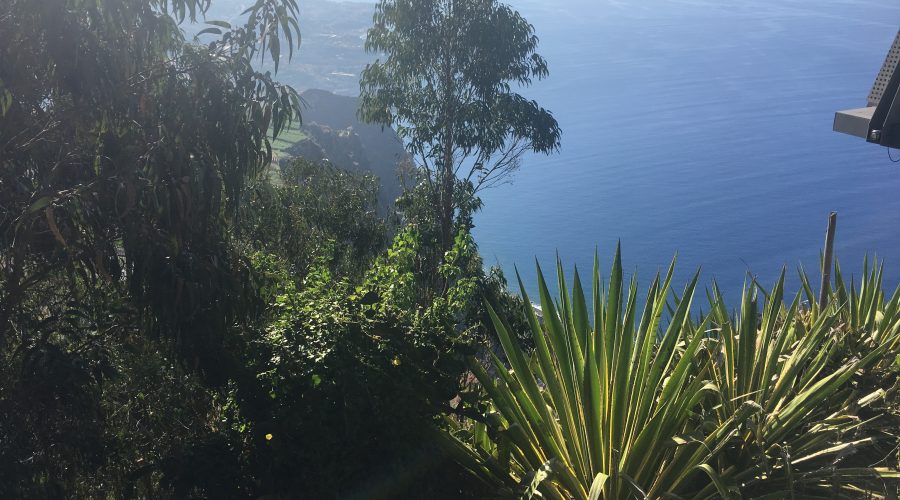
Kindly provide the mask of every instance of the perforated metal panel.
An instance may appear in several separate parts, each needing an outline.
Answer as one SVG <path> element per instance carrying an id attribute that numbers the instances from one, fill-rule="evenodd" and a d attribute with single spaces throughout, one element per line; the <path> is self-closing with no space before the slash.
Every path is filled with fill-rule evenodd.
<path id="1" fill-rule="evenodd" d="M 898 33 L 891 48 L 886 57 L 882 67 L 874 82 L 868 97 L 868 106 L 877 106 L 881 99 L 885 89 L 900 61 L 900 30 Z"/>

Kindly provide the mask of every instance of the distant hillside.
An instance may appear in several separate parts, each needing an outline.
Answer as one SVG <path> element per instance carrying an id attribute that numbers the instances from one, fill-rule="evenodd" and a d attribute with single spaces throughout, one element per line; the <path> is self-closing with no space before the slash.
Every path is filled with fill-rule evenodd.
<path id="1" fill-rule="evenodd" d="M 362 2 L 315 0 L 300 0 L 302 14 L 299 21 L 302 35 L 301 47 L 290 61 L 283 50 L 277 79 L 299 90 L 318 88 L 344 95 L 357 95 L 359 91 L 359 73 L 376 57 L 364 51 L 364 42 L 367 30 L 371 27 L 375 6 L 374 2 Z M 236 23 L 241 19 L 240 13 L 252 4 L 253 0 L 214 0 L 207 19 L 220 19 Z M 188 25 L 184 28 L 191 34 L 202 29 L 202 25 Z M 261 69 L 272 70 L 271 64 L 264 64 Z"/>
<path id="2" fill-rule="evenodd" d="M 300 0 L 302 13 L 300 23 L 304 41 L 290 62 L 283 53 L 277 79 L 301 91 L 306 104 L 302 113 L 303 125 L 283 132 L 272 145 L 279 163 L 294 155 L 315 161 L 328 160 L 337 167 L 355 171 L 365 171 L 376 175 L 381 180 L 380 201 L 385 206 L 390 204 L 403 192 L 397 174 L 397 166 L 408 157 L 399 138 L 393 130 L 360 123 L 356 118 L 357 100 L 354 96 L 359 92 L 359 74 L 376 56 L 364 51 L 364 41 L 375 10 L 375 2 Z M 254 0 L 215 0 L 206 18 L 240 22 L 241 14 Z M 203 25 L 185 26 L 191 36 Z M 261 65 L 260 70 L 272 70 L 271 62 Z"/>
<path id="3" fill-rule="evenodd" d="M 403 190 L 398 176 L 398 168 L 410 159 L 400 139 L 392 129 L 360 122 L 356 116 L 358 98 L 337 95 L 323 90 L 306 90 L 302 95 L 305 105 L 303 109 L 303 125 L 295 136 L 299 139 L 292 145 L 286 147 L 282 150 L 287 156 L 302 157 L 312 161 L 329 161 L 337 167 L 352 171 L 373 173 L 381 182 L 379 198 L 384 206 L 392 204 Z"/>

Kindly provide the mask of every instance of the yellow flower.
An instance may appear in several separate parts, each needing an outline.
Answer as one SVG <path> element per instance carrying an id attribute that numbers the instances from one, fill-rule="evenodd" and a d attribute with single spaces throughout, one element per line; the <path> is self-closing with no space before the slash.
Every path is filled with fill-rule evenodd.
<path id="1" fill-rule="evenodd" d="M 265 438 L 267 441 L 271 441 L 273 439 L 273 435 L 271 433 L 267 433 L 265 436 Z"/>
<path id="2" fill-rule="evenodd" d="M 392 364 L 395 366 L 399 366 L 401 363 L 399 357 L 395 357 L 394 359 L 393 357 Z"/>

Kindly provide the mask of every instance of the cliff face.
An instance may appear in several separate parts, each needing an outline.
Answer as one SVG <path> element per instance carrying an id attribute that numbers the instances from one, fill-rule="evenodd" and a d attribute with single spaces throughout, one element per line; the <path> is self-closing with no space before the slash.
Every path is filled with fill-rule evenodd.
<path id="1" fill-rule="evenodd" d="M 359 122 L 356 115 L 358 103 L 357 98 L 337 95 L 321 90 L 308 90 L 301 94 L 304 101 L 302 130 L 307 137 L 286 149 L 287 154 L 319 162 L 327 159 L 335 166 L 346 170 L 370 173 L 378 177 L 381 183 L 379 198 L 382 205 L 391 205 L 403 191 L 398 175 L 398 168 L 410 159 L 400 139 L 392 129 Z"/>

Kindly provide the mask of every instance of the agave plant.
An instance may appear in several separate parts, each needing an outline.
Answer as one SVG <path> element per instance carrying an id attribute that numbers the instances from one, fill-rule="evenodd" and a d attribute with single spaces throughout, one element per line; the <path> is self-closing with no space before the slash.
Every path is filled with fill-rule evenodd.
<path id="1" fill-rule="evenodd" d="M 861 352 L 882 344 L 888 344 L 890 351 L 897 351 L 899 339 L 897 333 L 900 328 L 900 286 L 896 289 L 891 297 L 887 299 L 883 290 L 883 264 L 874 258 L 870 269 L 868 256 L 863 261 L 863 269 L 858 292 L 852 278 L 848 287 L 841 270 L 840 264 L 836 260 L 834 272 L 835 279 L 833 298 L 830 305 L 835 308 L 846 329 L 853 333 L 852 339 L 859 343 L 852 346 Z"/>
<path id="2" fill-rule="evenodd" d="M 455 449 L 457 456 L 481 476 L 490 475 L 496 484 L 513 485 L 524 495 L 563 499 L 682 498 L 734 497 L 762 491 L 779 498 L 825 491 L 844 492 L 878 488 L 897 477 L 894 471 L 858 465 L 841 468 L 841 460 L 853 450 L 871 445 L 871 438 L 853 436 L 866 428 L 855 412 L 883 396 L 883 391 L 860 395 L 851 388 L 851 378 L 884 357 L 890 343 L 884 341 L 862 358 L 842 357 L 838 307 L 814 315 L 801 310 L 800 295 L 785 309 L 783 276 L 763 301 L 761 316 L 757 310 L 757 286 L 746 287 L 739 315 L 730 317 L 716 288 L 709 294 L 711 313 L 691 319 L 698 275 L 677 295 L 671 289 L 674 261 L 665 274 L 655 276 L 640 309 L 635 278 L 626 287 L 618 247 L 608 282 L 602 282 L 596 257 L 593 271 L 590 309 L 576 268 L 570 292 L 561 264 L 557 262 L 559 298 L 554 302 L 539 266 L 537 274 L 542 318 L 530 307 L 525 311 L 536 348 L 530 355 L 515 342 L 516 337 L 492 308 L 488 308 L 507 360 L 493 356 L 495 377 L 472 359 L 472 368 L 490 403 L 490 410 Z M 530 303 L 520 280 L 525 303 Z"/>
<path id="3" fill-rule="evenodd" d="M 830 497 L 836 494 L 882 489 L 883 481 L 895 478 L 895 472 L 886 468 L 855 467 L 849 458 L 857 451 L 875 444 L 864 428 L 868 423 L 857 412 L 883 399 L 884 391 L 879 389 L 863 394 L 850 383 L 852 378 L 885 357 L 889 343 L 884 341 L 861 358 L 849 355 L 845 347 L 859 331 L 845 328 L 837 311 L 833 308 L 821 314 L 811 314 L 801 308 L 801 293 L 787 307 L 784 302 L 784 272 L 770 292 L 764 295 L 761 314 L 757 313 L 758 286 L 745 287 L 740 313 L 736 318 L 729 317 L 718 289 L 713 292 L 713 307 L 708 319 L 714 333 L 707 345 L 710 353 L 712 373 L 721 401 L 713 410 L 718 422 L 728 421 L 742 405 L 751 402 L 760 408 L 748 420 L 717 461 L 716 481 L 701 491 L 699 497 L 721 491 L 724 485 L 729 491 L 764 492 L 775 498 L 820 495 Z"/>

